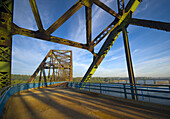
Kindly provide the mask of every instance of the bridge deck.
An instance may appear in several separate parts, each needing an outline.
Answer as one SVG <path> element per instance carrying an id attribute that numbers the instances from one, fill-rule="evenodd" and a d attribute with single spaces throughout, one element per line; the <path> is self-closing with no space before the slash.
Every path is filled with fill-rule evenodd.
<path id="1" fill-rule="evenodd" d="M 7 110 L 4 116 L 8 119 L 43 119 L 72 119 L 70 118 L 79 119 L 102 118 L 102 119 L 121 118 L 170 118 L 170 116 L 169 112 L 170 108 L 169 106 L 149 105 L 148 104 L 148 103 L 137 102 L 133 102 L 129 100 L 125 101 L 124 99 L 114 98 L 109 97 L 107 96 L 91 94 L 92 93 L 85 93 L 84 91 L 80 91 L 75 89 L 65 88 L 42 88 L 44 89 L 39 89 L 27 91 L 25 92 L 21 92 L 20 95 L 15 95 L 11 97 L 9 102 L 8 105 L 9 105 Z"/>

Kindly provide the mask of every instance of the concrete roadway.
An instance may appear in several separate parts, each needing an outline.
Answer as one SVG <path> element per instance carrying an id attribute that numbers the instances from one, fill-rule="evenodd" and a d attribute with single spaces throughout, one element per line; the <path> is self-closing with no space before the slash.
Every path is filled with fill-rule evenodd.
<path id="1" fill-rule="evenodd" d="M 170 119 L 170 106 L 165 106 L 159 105 L 140 102 L 135 102 L 130 100 L 126 100 L 109 96 L 93 94 L 94 93 L 89 93 L 84 91 L 80 91 L 76 89 L 64 88 L 58 88 L 52 87 L 54 88 L 45 88 L 33 90 L 25 91 L 27 92 L 22 92 L 18 95 L 19 94 L 12 96 L 8 102 L 8 107 L 6 112 L 4 116 L 5 116 L 6 119 L 89 119 L 93 118 L 100 119 L 116 119 L 123 118 L 127 119 L 129 118 L 138 119 L 142 118 L 144 119 L 148 118 L 157 119 L 161 119 L 165 118 Z"/>

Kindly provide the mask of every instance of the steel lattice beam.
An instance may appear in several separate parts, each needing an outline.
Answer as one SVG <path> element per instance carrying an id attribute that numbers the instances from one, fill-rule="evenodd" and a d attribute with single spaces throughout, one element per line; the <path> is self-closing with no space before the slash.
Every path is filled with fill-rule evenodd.
<path id="1" fill-rule="evenodd" d="M 13 22 L 13 0 L 9 1 L 4 1 L 0 0 L 0 31 L 0 89 L 11 84 L 11 60 L 12 44 L 12 39 L 11 30 L 11 26 Z"/>

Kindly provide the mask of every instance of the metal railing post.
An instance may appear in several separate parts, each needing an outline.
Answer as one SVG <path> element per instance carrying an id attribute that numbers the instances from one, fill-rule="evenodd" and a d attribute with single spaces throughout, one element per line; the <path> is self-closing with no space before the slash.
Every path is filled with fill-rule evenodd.
<path id="1" fill-rule="evenodd" d="M 90 91 L 90 81 L 89 83 L 89 93 Z"/>
<path id="2" fill-rule="evenodd" d="M 124 89 L 124 93 L 125 99 L 127 99 L 126 86 L 127 85 L 123 84 Z"/>
<path id="3" fill-rule="evenodd" d="M 102 94 L 101 86 L 101 82 L 100 85 L 100 94 Z"/>

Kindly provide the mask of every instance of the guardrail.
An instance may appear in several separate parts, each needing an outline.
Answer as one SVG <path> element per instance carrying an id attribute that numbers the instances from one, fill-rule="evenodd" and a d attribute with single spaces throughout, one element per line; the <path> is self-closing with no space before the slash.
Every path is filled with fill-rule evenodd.
<path id="1" fill-rule="evenodd" d="M 103 94 L 109 95 L 126 98 L 127 99 L 131 99 L 131 88 L 130 84 L 110 83 L 87 83 L 73 82 L 69 82 L 69 87 L 78 88 L 84 90 L 98 93 Z M 136 88 L 138 100 L 143 101 L 157 103 L 161 104 L 170 105 L 170 85 L 150 85 L 136 84 L 135 86 Z"/>
<path id="2" fill-rule="evenodd" d="M 12 85 L 5 87 L 0 90 L 1 97 L 0 98 L 0 118 L 2 113 L 2 112 L 7 101 L 10 97 L 11 96 L 16 93 L 22 91 L 30 89 L 39 88 L 47 86 L 51 86 L 57 84 L 66 82 L 67 81 L 62 81 L 60 82 L 56 82 L 40 83 L 26 83 L 14 85 Z"/>
<path id="3" fill-rule="evenodd" d="M 170 85 L 170 79 L 135 79 L 136 84 L 143 84 L 158 85 Z M 94 79 L 97 80 L 99 82 L 105 81 L 107 83 L 129 83 L 129 79 L 127 78 L 115 79 L 111 79 L 107 78 L 105 79 Z"/>

